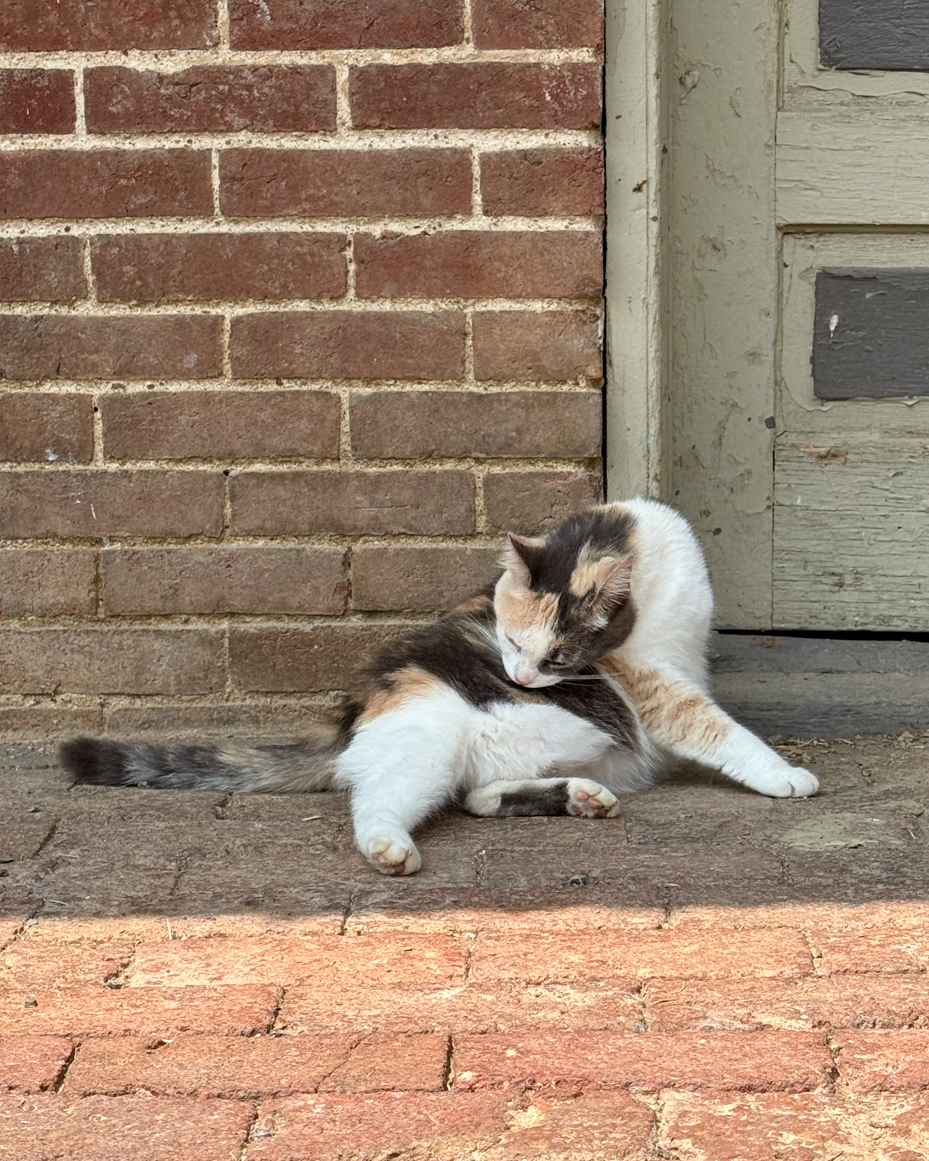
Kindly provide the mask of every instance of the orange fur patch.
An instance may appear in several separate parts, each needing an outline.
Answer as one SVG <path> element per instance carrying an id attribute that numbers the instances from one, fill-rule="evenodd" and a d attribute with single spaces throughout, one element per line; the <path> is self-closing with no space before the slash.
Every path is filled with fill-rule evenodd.
<path id="1" fill-rule="evenodd" d="M 558 600 L 556 595 L 551 593 L 513 592 L 503 584 L 499 584 L 495 602 L 499 621 L 506 627 L 521 631 L 537 628 L 552 630 L 557 622 L 558 610 Z"/>
<path id="2" fill-rule="evenodd" d="M 684 748 L 708 755 L 722 743 L 731 731 L 732 723 L 710 698 L 683 680 L 668 680 L 656 669 L 636 669 L 613 657 L 605 657 L 601 663 L 629 694 L 648 732 L 657 743 Z"/>
<path id="3" fill-rule="evenodd" d="M 380 689 L 371 694 L 366 701 L 365 707 L 358 719 L 358 725 L 365 724 L 388 712 L 399 708 L 414 699 L 436 693 L 446 688 L 441 679 L 413 664 L 390 674 L 391 685 L 389 689 Z"/>

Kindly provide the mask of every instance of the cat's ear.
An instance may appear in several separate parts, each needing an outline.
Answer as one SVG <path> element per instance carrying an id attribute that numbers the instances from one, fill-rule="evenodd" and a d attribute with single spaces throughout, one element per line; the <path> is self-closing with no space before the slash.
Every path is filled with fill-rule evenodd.
<path id="1" fill-rule="evenodd" d="M 545 542 L 543 538 L 523 537 L 510 533 L 501 560 L 502 565 L 510 574 L 515 584 L 522 588 L 529 589 L 532 572 L 540 562 L 545 548 Z"/>
<path id="2" fill-rule="evenodd" d="M 628 554 L 621 557 L 602 557 L 590 570 L 590 578 L 594 587 L 593 604 L 601 607 L 614 605 L 628 597 L 631 586 L 631 576 L 633 564 L 633 556 Z"/>

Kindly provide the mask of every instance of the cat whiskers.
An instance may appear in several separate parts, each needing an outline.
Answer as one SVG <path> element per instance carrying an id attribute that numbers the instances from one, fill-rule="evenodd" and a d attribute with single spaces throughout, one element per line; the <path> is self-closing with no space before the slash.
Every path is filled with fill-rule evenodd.
<path id="1" fill-rule="evenodd" d="M 495 655 L 501 656 L 500 644 L 495 633 L 490 630 L 487 626 L 478 621 L 473 618 L 468 618 L 469 625 L 475 629 L 480 637 L 490 645 Z"/>

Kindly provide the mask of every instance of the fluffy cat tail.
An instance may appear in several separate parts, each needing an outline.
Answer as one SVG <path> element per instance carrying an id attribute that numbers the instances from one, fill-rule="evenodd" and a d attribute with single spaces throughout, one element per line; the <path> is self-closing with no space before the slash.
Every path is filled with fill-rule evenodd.
<path id="1" fill-rule="evenodd" d="M 59 752 L 60 760 L 67 771 L 80 782 L 116 786 L 144 785 L 158 789 L 201 789 L 225 792 L 267 793 L 301 793 L 331 789 L 336 759 L 341 750 L 337 727 L 320 724 L 309 739 L 285 745 L 261 745 L 253 747 L 205 744 L 122 742 L 103 738 L 79 737 L 63 744 Z"/>

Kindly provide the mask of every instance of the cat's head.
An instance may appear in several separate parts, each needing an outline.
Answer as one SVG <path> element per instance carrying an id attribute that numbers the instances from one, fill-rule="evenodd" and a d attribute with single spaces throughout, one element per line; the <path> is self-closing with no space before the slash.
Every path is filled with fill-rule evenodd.
<path id="1" fill-rule="evenodd" d="M 514 682 L 532 689 L 552 685 L 594 663 L 627 636 L 632 624 L 630 585 L 633 558 L 623 536 L 603 544 L 601 537 L 585 535 L 585 525 L 577 518 L 575 526 L 562 526 L 547 537 L 531 538 L 510 535 L 501 563 L 505 570 L 495 586 L 494 601 L 497 637 L 506 674 Z"/>

